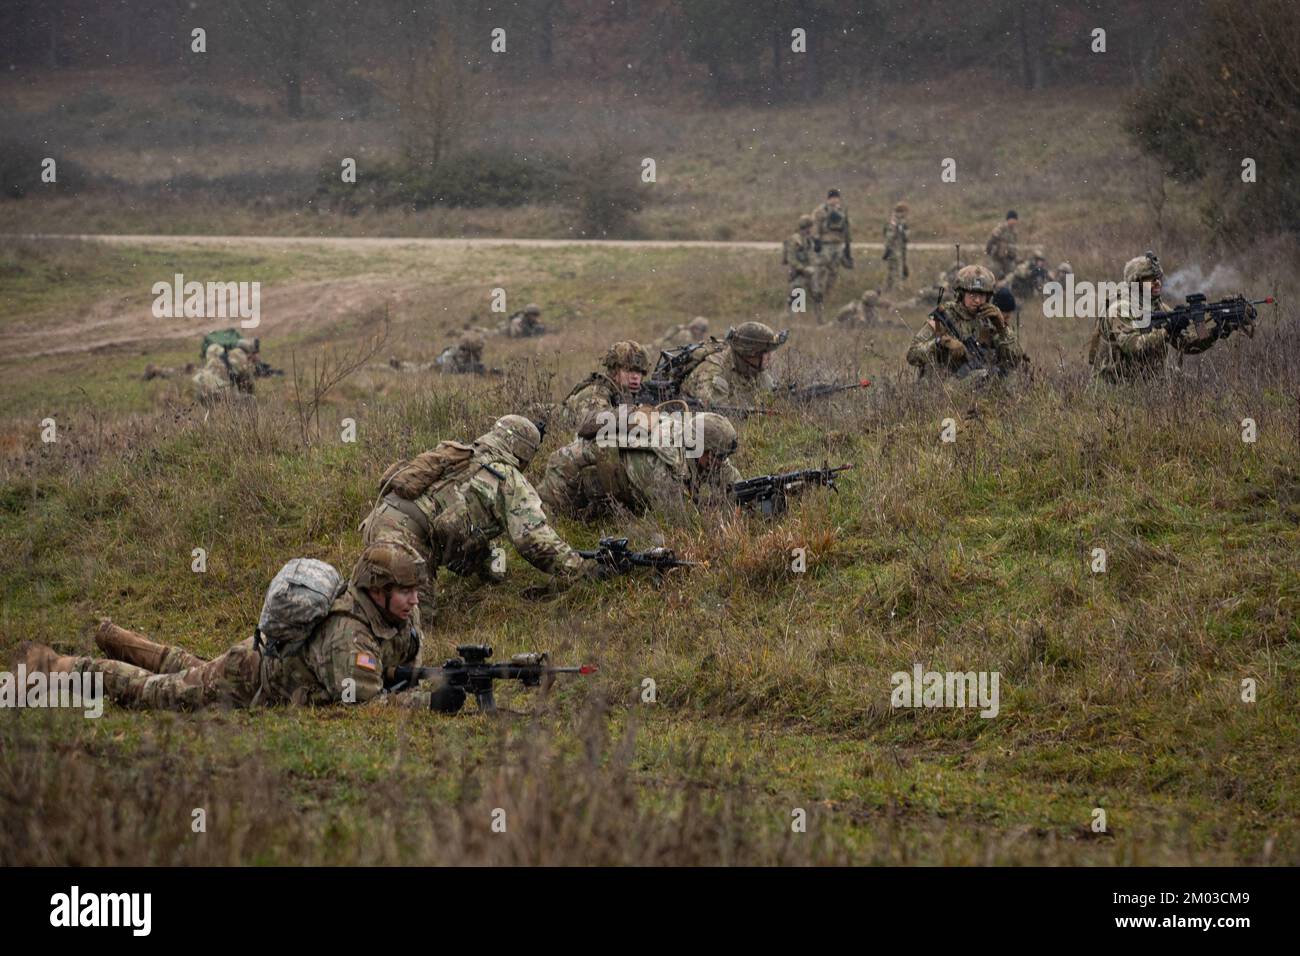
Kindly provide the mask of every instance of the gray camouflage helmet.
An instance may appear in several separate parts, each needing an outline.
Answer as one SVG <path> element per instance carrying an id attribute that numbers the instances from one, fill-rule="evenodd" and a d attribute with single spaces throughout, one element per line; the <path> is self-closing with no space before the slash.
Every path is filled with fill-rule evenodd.
<path id="1" fill-rule="evenodd" d="M 695 425 L 701 438 L 704 451 L 718 458 L 725 458 L 734 453 L 738 445 L 737 435 L 734 427 L 728 419 L 718 413 L 705 412 L 695 415 Z"/>
<path id="2" fill-rule="evenodd" d="M 478 447 L 513 460 L 521 470 L 525 468 L 540 448 L 542 435 L 535 423 L 522 415 L 508 414 L 497 420 L 490 431 L 475 440 L 474 445 Z"/>
<path id="3" fill-rule="evenodd" d="M 730 344 L 733 351 L 740 355 L 755 356 L 773 351 L 786 342 L 789 333 L 787 329 L 779 333 L 767 325 L 756 321 L 748 321 L 728 331 L 726 339 Z"/>

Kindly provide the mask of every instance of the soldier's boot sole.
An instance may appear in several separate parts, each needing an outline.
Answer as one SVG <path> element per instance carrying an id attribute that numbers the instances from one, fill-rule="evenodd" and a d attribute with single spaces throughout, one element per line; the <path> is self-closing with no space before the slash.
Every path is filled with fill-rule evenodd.
<path id="1" fill-rule="evenodd" d="M 167 647 L 152 641 L 140 634 L 117 626 L 109 618 L 102 618 L 98 626 L 95 635 L 95 643 L 111 659 L 125 662 L 155 673 L 159 672 L 162 666 Z"/>

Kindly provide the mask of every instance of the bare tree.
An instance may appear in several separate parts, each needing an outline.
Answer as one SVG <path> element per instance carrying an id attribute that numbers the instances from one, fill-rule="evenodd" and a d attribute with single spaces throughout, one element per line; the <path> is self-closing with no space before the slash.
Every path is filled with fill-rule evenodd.
<path id="1" fill-rule="evenodd" d="M 320 407 L 327 394 L 358 369 L 365 365 L 385 346 L 390 330 L 389 306 L 386 302 L 381 316 L 377 313 L 367 318 L 381 321 L 379 329 L 360 343 L 358 349 L 349 356 L 341 356 L 329 347 L 312 358 L 309 379 L 306 367 L 298 369 L 295 351 L 291 355 L 295 406 L 303 445 L 310 446 L 320 435 Z M 366 325 L 373 325 L 373 321 L 367 321 Z"/>

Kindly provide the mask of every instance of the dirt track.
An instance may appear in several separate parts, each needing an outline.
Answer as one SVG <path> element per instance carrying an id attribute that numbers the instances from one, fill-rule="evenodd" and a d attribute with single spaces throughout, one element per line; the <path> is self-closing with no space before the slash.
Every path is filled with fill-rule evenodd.
<path id="1" fill-rule="evenodd" d="M 439 248 L 506 246 L 533 248 L 576 246 L 648 249 L 688 248 L 773 251 L 781 248 L 781 242 L 681 240 L 607 240 L 585 239 L 473 238 L 315 237 L 80 234 L 57 235 L 53 234 L 9 234 L 4 239 L 65 239 L 141 245 L 176 244 L 223 246 L 272 245 L 324 245 L 339 249 L 396 247 L 407 246 Z M 911 242 L 908 249 L 919 251 L 946 251 L 953 248 L 953 243 L 921 243 Z M 882 243 L 853 243 L 858 249 L 883 251 Z"/>
<path id="2" fill-rule="evenodd" d="M 74 354 L 121 349 L 152 342 L 194 340 L 195 321 L 153 319 L 143 298 L 118 296 L 99 301 L 88 310 L 51 319 L 9 322 L 0 332 L 0 354 L 16 358 Z M 399 248 L 459 249 L 508 246 L 524 248 L 607 247 L 645 250 L 687 248 L 776 252 L 779 242 L 638 240 L 319 237 L 122 235 L 60 235 L 36 234 L 4 236 L 8 239 L 96 241 L 124 245 L 152 245 L 224 247 L 275 246 L 321 246 L 333 250 Z M 394 276 L 364 275 L 321 280 L 279 282 L 263 290 L 261 306 L 264 317 L 275 316 L 250 335 L 282 335 L 318 325 L 322 317 L 335 317 L 390 302 L 397 308 L 428 291 L 418 281 Z M 939 243 L 912 243 L 910 248 L 920 251 L 944 251 L 953 247 Z M 862 250 L 882 250 L 882 244 L 858 244 Z"/>

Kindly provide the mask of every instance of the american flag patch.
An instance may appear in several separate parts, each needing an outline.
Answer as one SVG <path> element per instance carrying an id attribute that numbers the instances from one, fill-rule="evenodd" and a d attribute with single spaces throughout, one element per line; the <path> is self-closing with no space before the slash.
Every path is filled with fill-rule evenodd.
<path id="1" fill-rule="evenodd" d="M 366 653 L 358 653 L 356 657 L 356 666 L 373 671 L 378 671 L 378 663 L 375 657 Z"/>

